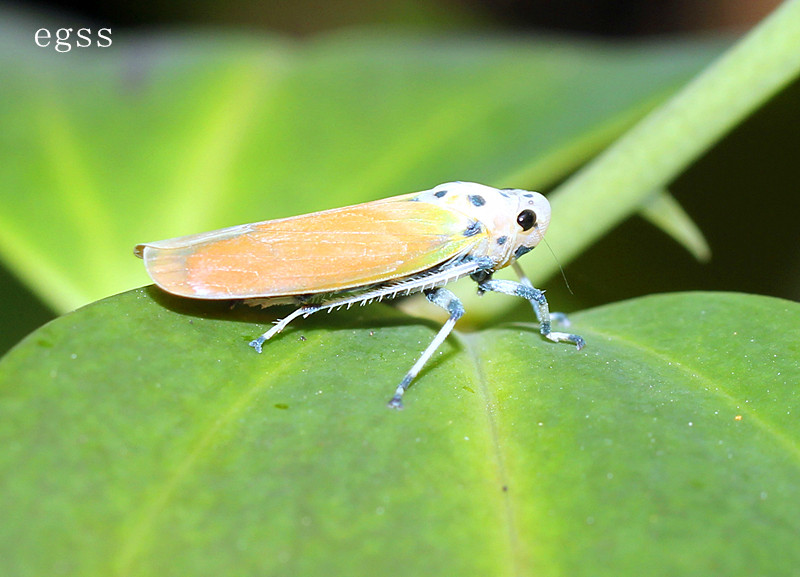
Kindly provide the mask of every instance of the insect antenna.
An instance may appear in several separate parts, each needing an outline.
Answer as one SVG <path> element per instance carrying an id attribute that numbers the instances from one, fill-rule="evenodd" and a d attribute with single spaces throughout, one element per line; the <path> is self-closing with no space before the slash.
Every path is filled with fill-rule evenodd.
<path id="1" fill-rule="evenodd" d="M 561 275 L 570 294 L 574 295 L 570 285 L 567 279 L 564 269 L 555 253 L 547 241 L 543 236 L 542 240 L 547 247 L 549 251 L 553 257 L 561 273 Z"/>

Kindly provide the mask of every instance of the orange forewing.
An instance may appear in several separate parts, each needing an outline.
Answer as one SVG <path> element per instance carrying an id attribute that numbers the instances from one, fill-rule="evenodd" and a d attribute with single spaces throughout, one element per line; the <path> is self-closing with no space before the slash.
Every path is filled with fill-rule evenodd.
<path id="1" fill-rule="evenodd" d="M 331 292 L 397 279 L 428 269 L 464 251 L 483 238 L 483 234 L 467 237 L 462 234 L 469 224 L 469 217 L 437 205 L 409 200 L 412 194 L 399 197 L 284 219 L 269 221 L 137 246 L 152 279 L 163 289 L 181 296 L 212 299 L 270 297 Z"/>

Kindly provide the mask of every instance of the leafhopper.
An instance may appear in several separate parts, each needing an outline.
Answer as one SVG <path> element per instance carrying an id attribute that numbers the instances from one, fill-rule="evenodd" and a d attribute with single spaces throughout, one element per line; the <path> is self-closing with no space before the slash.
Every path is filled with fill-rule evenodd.
<path id="1" fill-rule="evenodd" d="M 532 304 L 543 337 L 555 342 L 569 342 L 582 349 L 586 341 L 576 334 L 552 331 L 550 309 L 543 291 L 533 287 L 516 261 L 541 242 L 550 222 L 551 208 L 543 194 L 517 189 L 498 189 L 475 183 L 453 181 L 422 192 L 287 218 L 243 225 L 135 246 L 135 254 L 144 259 L 146 270 L 158 287 L 172 294 L 195 299 L 241 299 L 252 305 L 294 304 L 299 307 L 249 344 L 260 354 L 264 343 L 282 331 L 292 320 L 319 312 L 422 292 L 430 302 L 446 310 L 450 316 L 402 380 L 387 405 L 400 410 L 405 392 L 465 311 L 461 301 L 444 285 L 469 275 L 476 283 L 479 293 L 491 291 L 524 298 Z M 510 265 L 519 277 L 519 281 L 492 279 L 493 272 Z"/>

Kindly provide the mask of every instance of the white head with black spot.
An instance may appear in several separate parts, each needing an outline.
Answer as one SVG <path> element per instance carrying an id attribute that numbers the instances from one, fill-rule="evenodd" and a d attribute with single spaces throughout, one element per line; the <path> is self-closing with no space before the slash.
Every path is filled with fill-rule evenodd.
<path id="1" fill-rule="evenodd" d="M 453 182 L 440 185 L 428 192 L 441 203 L 468 216 L 473 224 L 467 228 L 465 236 L 482 233 L 487 242 L 476 250 L 493 261 L 495 270 L 504 267 L 532 249 L 541 242 L 550 222 L 551 211 L 549 202 L 541 193 L 518 189 L 499 189 L 471 182 Z"/>
<path id="2" fill-rule="evenodd" d="M 548 200 L 541 193 L 517 189 L 499 191 L 510 195 L 510 200 L 516 200 L 516 207 L 509 213 L 512 217 L 513 222 L 509 223 L 513 233 L 509 235 L 510 246 L 503 261 L 498 268 L 509 264 L 538 245 L 542 241 L 550 222 L 551 210 Z"/>

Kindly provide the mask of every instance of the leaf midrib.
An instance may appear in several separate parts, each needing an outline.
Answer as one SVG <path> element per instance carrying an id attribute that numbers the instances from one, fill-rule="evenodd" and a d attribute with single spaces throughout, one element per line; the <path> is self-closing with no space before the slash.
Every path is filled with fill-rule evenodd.
<path id="1" fill-rule="evenodd" d="M 474 372 L 482 400 L 488 431 L 488 436 L 493 453 L 496 475 L 503 490 L 502 500 L 503 506 L 503 511 L 499 512 L 500 521 L 505 527 L 510 554 L 509 565 L 511 569 L 511 574 L 520 576 L 528 573 L 524 569 L 522 558 L 524 551 L 520 544 L 519 530 L 515 512 L 509 492 L 505 489 L 509 486 L 508 471 L 506 465 L 506 456 L 503 452 L 498 423 L 495 416 L 496 399 L 489 384 L 489 380 L 480 361 L 479 347 L 475 346 L 473 341 L 475 333 L 460 333 L 455 331 L 451 333 L 462 343 L 465 352 L 474 365 Z"/>

